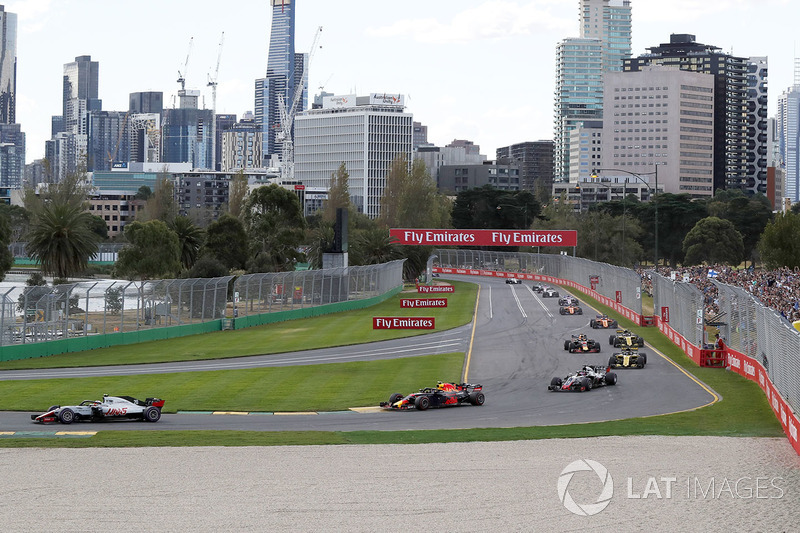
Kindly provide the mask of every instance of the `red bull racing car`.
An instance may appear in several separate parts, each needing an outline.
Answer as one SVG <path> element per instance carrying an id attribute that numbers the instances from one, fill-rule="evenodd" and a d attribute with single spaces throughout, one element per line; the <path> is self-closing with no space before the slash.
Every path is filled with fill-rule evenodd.
<path id="1" fill-rule="evenodd" d="M 93 422 L 110 419 L 136 419 L 151 422 L 157 422 L 161 417 L 161 411 L 166 401 L 156 398 L 148 398 L 143 401 L 127 396 L 112 396 L 104 395 L 102 400 L 84 400 L 79 405 L 65 406 L 54 405 L 50 407 L 48 411 L 39 415 L 32 414 L 31 419 L 37 423 L 59 422 L 63 424 L 70 424 L 75 421 L 89 421 Z"/>
<path id="2" fill-rule="evenodd" d="M 584 333 L 579 335 L 572 335 L 571 340 L 564 340 L 564 349 L 572 353 L 599 353 L 601 350 L 600 344 L 597 340 L 589 339 Z"/>
<path id="3" fill-rule="evenodd" d="M 553 377 L 547 390 L 559 392 L 582 392 L 592 390 L 590 389 L 608 385 L 615 385 L 617 381 L 617 375 L 608 368 L 604 366 L 600 366 L 586 365 L 579 371 L 569 374 L 565 378 Z"/>
<path id="4" fill-rule="evenodd" d="M 590 320 L 590 327 L 595 329 L 608 328 L 617 328 L 618 324 L 616 320 L 612 319 L 606 315 L 597 315 L 597 317 Z"/>
<path id="5" fill-rule="evenodd" d="M 385 409 L 394 410 L 408 410 L 413 408 L 421 411 L 431 408 L 456 406 L 464 404 L 479 406 L 484 405 L 485 397 L 480 384 L 460 383 L 462 384 L 438 382 L 437 387 L 422 388 L 417 392 L 405 396 L 399 393 L 392 394 L 388 402 L 381 402 L 380 406 Z"/>

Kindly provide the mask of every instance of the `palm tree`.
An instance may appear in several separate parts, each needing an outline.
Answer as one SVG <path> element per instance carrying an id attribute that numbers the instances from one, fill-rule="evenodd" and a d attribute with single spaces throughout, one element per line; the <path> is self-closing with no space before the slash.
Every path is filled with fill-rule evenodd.
<path id="1" fill-rule="evenodd" d="M 196 226 L 188 217 L 179 216 L 167 225 L 178 235 L 180 246 L 180 257 L 183 268 L 187 269 L 191 269 L 197 259 L 200 249 L 204 242 L 204 234 L 203 230 Z"/>
<path id="2" fill-rule="evenodd" d="M 86 269 L 90 257 L 97 253 L 99 237 L 91 228 L 92 216 L 80 205 L 74 202 L 63 202 L 53 200 L 41 206 L 34 216 L 26 248 L 30 257 L 40 263 L 42 271 L 58 278 L 67 279 L 71 276 Z"/>

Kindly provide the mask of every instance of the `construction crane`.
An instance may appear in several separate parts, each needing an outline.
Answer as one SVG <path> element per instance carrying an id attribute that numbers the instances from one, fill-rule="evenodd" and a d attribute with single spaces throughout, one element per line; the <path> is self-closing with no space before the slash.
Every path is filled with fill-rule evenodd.
<path id="1" fill-rule="evenodd" d="M 319 26 L 315 34 L 310 52 L 309 53 L 308 60 L 303 62 L 303 69 L 299 78 L 299 82 L 294 89 L 294 96 L 290 106 L 287 110 L 286 102 L 282 94 L 278 94 L 278 100 L 280 115 L 280 130 L 276 136 L 276 140 L 281 143 L 280 180 L 284 183 L 294 181 L 294 153 L 292 133 L 293 123 L 295 116 L 305 88 L 305 82 L 306 74 L 317 48 L 317 44 L 322 31 L 322 26 Z"/>
<path id="2" fill-rule="evenodd" d="M 209 73 L 207 86 L 212 87 L 212 140 L 212 155 L 211 160 L 215 171 L 216 169 L 216 98 L 218 82 L 218 76 L 221 57 L 224 40 L 224 32 L 222 32 L 218 48 L 218 55 L 213 79 Z"/>
<path id="3" fill-rule="evenodd" d="M 177 81 L 180 85 L 180 90 L 183 91 L 185 90 L 185 76 L 187 72 L 190 55 L 192 49 L 193 41 L 193 37 L 190 37 L 190 39 L 185 61 L 184 62 L 182 69 L 178 71 L 179 76 Z"/>

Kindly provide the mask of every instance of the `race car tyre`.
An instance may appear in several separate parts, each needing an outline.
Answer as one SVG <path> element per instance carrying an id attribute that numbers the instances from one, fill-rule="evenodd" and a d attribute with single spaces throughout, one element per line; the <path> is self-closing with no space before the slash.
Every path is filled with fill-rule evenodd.
<path id="1" fill-rule="evenodd" d="M 389 403 L 391 405 L 393 405 L 398 401 L 404 397 L 401 393 L 395 393 L 390 396 Z"/>
<path id="2" fill-rule="evenodd" d="M 617 382 L 617 374 L 613 372 L 610 372 L 606 374 L 604 378 L 607 385 L 615 385 Z"/>
<path id="3" fill-rule="evenodd" d="M 641 368 L 640 369 L 644 368 L 646 363 L 645 360 L 640 357 L 637 361 L 637 368 Z"/>
<path id="4" fill-rule="evenodd" d="M 582 309 L 579 308 L 577 311 L 578 316 L 579 315 L 582 315 L 583 314 Z"/>
<path id="5" fill-rule="evenodd" d="M 476 406 L 480 406 L 484 404 L 485 400 L 485 395 L 481 392 L 474 392 L 469 395 L 469 400 L 470 404 Z"/>
<path id="6" fill-rule="evenodd" d="M 594 329 L 595 327 L 596 329 L 596 323 L 595 319 L 591 319 L 590 322 L 590 327 Z"/>
<path id="7" fill-rule="evenodd" d="M 609 360 L 608 365 L 609 367 L 613 367 L 616 366 L 616 358 L 613 356 L 611 356 Z"/>
<path id="8" fill-rule="evenodd" d="M 48 408 L 48 412 L 59 408 L 61 406 L 57 405 L 53 405 Z"/>
<path id="9" fill-rule="evenodd" d="M 609 344 L 612 346 L 616 345 L 615 344 L 616 337 L 615 335 L 611 335 L 609 338 Z"/>
<path id="10" fill-rule="evenodd" d="M 591 390 L 593 386 L 592 381 L 590 378 L 584 378 L 584 384 L 586 391 L 590 391 Z"/>
<path id="11" fill-rule="evenodd" d="M 551 381 L 550 386 L 552 388 L 560 388 L 563 383 L 562 379 L 557 377 L 553 377 Z"/>
<path id="12" fill-rule="evenodd" d="M 570 346 L 570 341 L 564 341 L 564 350 L 569 350 Z"/>
<path id="13" fill-rule="evenodd" d="M 143 413 L 143 420 L 149 422 L 157 422 L 161 417 L 161 410 L 154 406 L 148 406 Z"/>
<path id="14" fill-rule="evenodd" d="M 560 314 L 563 315 L 565 314 L 565 311 L 562 307 L 559 311 Z"/>
<path id="15" fill-rule="evenodd" d="M 643 367 L 647 362 L 647 357 L 645 353 L 640 353 L 639 356 L 643 363 Z"/>
<path id="16" fill-rule="evenodd" d="M 415 402 L 415 406 L 418 410 L 422 411 L 426 410 L 430 406 L 430 402 L 428 397 L 424 396 L 420 396 L 416 398 Z"/>
<path id="17" fill-rule="evenodd" d="M 641 337 L 639 337 L 637 341 L 639 347 L 644 347 L 645 343 L 644 344 L 644 339 Z"/>
<path id="18" fill-rule="evenodd" d="M 68 408 L 63 408 L 60 412 L 58 416 L 61 423 L 66 424 L 71 424 L 75 418 L 75 414 L 72 410 Z"/>

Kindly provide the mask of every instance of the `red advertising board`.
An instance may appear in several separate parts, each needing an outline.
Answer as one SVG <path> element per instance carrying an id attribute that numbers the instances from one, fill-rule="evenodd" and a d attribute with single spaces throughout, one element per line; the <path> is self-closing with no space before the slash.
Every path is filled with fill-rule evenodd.
<path id="1" fill-rule="evenodd" d="M 407 245 L 439 246 L 458 245 L 485 246 L 546 246 L 573 247 L 577 245 L 577 231 L 573 230 L 467 230 L 445 229 L 412 229 L 394 228 L 389 230 L 394 244 Z"/>
<path id="2" fill-rule="evenodd" d="M 616 303 L 622 304 L 622 291 L 617 290 L 616 292 L 615 290 Z"/>
<path id="3" fill-rule="evenodd" d="M 373 329 L 435 329 L 435 318 L 431 317 L 373 317 Z"/>
<path id="4" fill-rule="evenodd" d="M 424 293 L 428 294 L 433 293 L 454 293 L 454 286 L 450 285 L 417 285 L 417 293 Z"/>
<path id="5" fill-rule="evenodd" d="M 305 190 L 305 185 L 300 184 L 298 185 L 294 185 L 294 190 Z"/>
<path id="6" fill-rule="evenodd" d="M 447 307 L 447 298 L 415 298 L 413 299 L 400 299 L 400 304 L 401 308 L 436 308 Z"/>
<path id="7" fill-rule="evenodd" d="M 669 307 L 665 306 L 661 306 L 661 318 L 662 322 L 667 323 L 669 323 Z"/>

